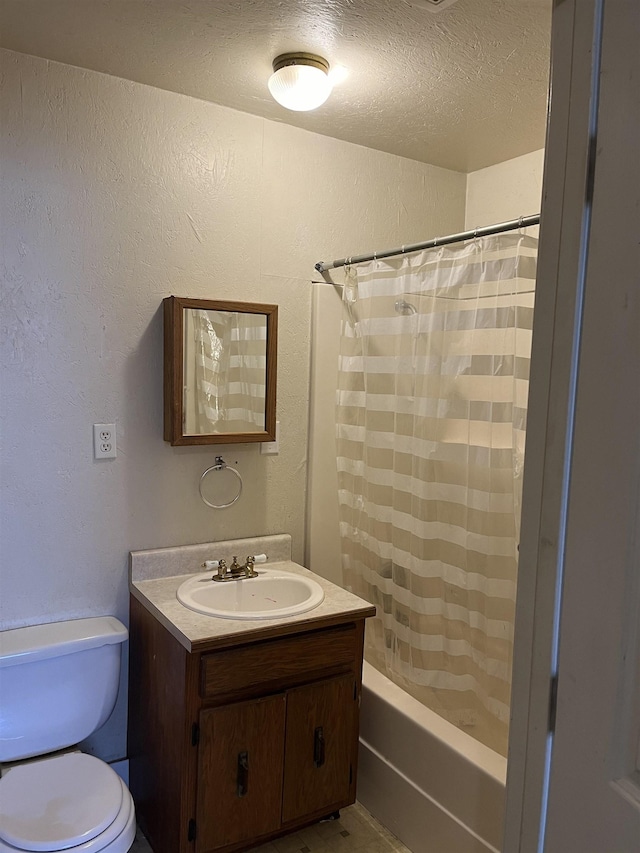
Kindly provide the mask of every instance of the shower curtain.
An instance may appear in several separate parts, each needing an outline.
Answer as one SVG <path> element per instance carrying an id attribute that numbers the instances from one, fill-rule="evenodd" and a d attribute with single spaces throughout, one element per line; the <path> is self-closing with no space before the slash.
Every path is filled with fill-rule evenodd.
<path id="1" fill-rule="evenodd" d="M 377 616 L 368 622 L 366 655 L 370 662 L 435 711 L 504 755 L 507 745 L 520 506 L 537 247 L 537 239 L 515 232 L 347 268 L 337 398 L 337 426 L 340 529 L 345 586 L 377 606 Z"/>

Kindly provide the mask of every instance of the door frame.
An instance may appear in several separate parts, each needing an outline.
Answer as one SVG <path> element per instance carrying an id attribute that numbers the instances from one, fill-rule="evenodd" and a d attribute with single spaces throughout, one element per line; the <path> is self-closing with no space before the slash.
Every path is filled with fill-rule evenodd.
<path id="1" fill-rule="evenodd" d="M 601 0 L 554 0 L 552 24 L 550 100 L 545 158 L 530 386 L 515 627 L 510 736 L 503 851 L 507 853 L 537 853 L 542 847 L 552 740 L 549 729 L 550 700 L 556 663 L 565 534 L 585 272 L 584 263 L 589 235 L 589 214 L 595 152 L 592 144 L 598 92 Z"/>
<path id="2" fill-rule="evenodd" d="M 537 853 L 543 849 L 551 761 L 553 756 L 553 720 L 560 631 L 567 520 L 569 506 L 574 426 L 585 422 L 576 416 L 577 383 L 591 387 L 598 378 L 578 369 L 583 307 L 590 235 L 591 204 L 595 170 L 603 15 L 634 15 L 632 4 L 605 0 L 553 0 L 551 99 L 543 187 L 542 216 L 534 328 L 515 633 L 512 708 L 504 844 L 504 853 Z M 633 353 L 629 340 L 617 341 L 612 323 L 601 330 L 621 351 Z M 626 424 L 625 443 L 615 447 L 618 454 L 638 448 L 629 444 L 630 428 Z M 609 234 L 615 233 L 616 218 L 624 215 L 613 204 Z M 633 247 L 629 241 L 622 246 L 631 265 Z M 593 518 L 599 518 L 598 498 L 594 495 Z M 576 562 L 567 562 L 567 572 L 576 573 Z M 596 231 L 593 245 L 601 251 Z M 560 691 L 566 689 L 560 672 Z M 632 164 L 621 162 L 621 171 Z"/>

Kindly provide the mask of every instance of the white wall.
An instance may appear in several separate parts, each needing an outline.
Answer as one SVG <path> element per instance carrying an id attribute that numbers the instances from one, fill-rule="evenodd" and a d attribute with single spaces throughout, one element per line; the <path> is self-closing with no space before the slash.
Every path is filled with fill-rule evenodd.
<path id="1" fill-rule="evenodd" d="M 541 206 L 542 180 L 544 149 L 540 150 L 467 174 L 467 183 L 465 223 L 465 229 L 471 229 L 539 213 Z M 537 234 L 537 226 L 526 232 L 532 235 Z"/>
<path id="2" fill-rule="evenodd" d="M 3 365 L 1 419 L 0 628 L 110 612 L 128 621 L 127 567 L 129 550 L 281 532 L 293 534 L 295 559 L 302 560 L 306 489 L 311 281 L 314 261 L 418 239 L 425 233 L 462 227 L 466 176 L 320 136 L 176 94 L 20 54 L 2 50 L 2 304 L 0 350 Z M 281 423 L 280 456 L 260 456 L 258 445 L 173 448 L 162 440 L 162 297 L 169 295 L 276 302 L 280 307 L 278 417 Z M 199 500 L 197 479 L 218 453 L 240 470 L 245 483 L 242 499 L 230 509 L 215 512 Z M 117 422 L 118 459 L 96 462 L 92 455 L 92 423 Z M 108 758 L 124 755 L 124 693 L 116 715 L 98 740 L 98 752 Z"/>

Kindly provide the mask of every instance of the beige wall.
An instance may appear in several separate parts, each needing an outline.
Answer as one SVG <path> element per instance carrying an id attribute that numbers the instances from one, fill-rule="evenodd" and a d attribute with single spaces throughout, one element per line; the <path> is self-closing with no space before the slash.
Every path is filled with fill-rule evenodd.
<path id="1" fill-rule="evenodd" d="M 295 558 L 303 558 L 307 465 L 311 281 L 315 261 L 417 239 L 426 232 L 458 229 L 463 223 L 466 176 L 367 149 L 165 91 L 7 51 L 2 51 L 2 304 L 0 350 L 2 360 L 0 622 L 2 628 L 110 612 L 128 621 L 127 563 L 129 550 L 282 532 L 293 534 Z M 257 445 L 173 448 L 162 440 L 162 298 L 169 295 L 278 302 L 280 327 L 278 384 L 279 456 L 262 456 Z M 220 452 L 245 478 L 242 499 L 230 509 L 215 511 L 202 504 L 198 494 L 198 477 Z M 117 422 L 118 459 L 98 462 L 93 460 L 92 423 Z M 124 695 L 114 718 L 99 739 L 98 751 L 107 758 L 124 754 Z"/>
<path id="2" fill-rule="evenodd" d="M 336 582 L 340 582 L 341 574 L 338 520 L 335 427 L 334 411 L 341 312 L 339 290 L 326 284 L 313 284 L 312 336 L 311 419 L 309 460 L 308 522 L 305 559 L 308 567 Z M 540 211 L 544 151 L 540 150 L 466 175 L 466 206 L 464 227 L 447 230 L 436 218 L 413 240 L 419 241 L 458 230 L 493 224 Z M 527 232 L 535 235 L 537 227 Z M 401 239 L 398 244 L 412 241 Z"/>
<path id="3" fill-rule="evenodd" d="M 468 174 L 467 179 L 465 229 L 497 223 L 540 212 L 544 150 L 539 150 Z M 537 234 L 537 227 L 527 231 L 533 235 Z"/>

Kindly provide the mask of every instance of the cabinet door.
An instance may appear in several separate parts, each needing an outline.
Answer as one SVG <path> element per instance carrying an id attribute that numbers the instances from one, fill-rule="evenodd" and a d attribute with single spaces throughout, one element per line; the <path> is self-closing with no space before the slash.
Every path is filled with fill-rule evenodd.
<path id="1" fill-rule="evenodd" d="M 283 770 L 285 711 L 285 694 L 280 694 L 269 698 L 201 711 L 197 793 L 196 852 L 201 853 L 233 843 L 255 838 L 279 828 L 281 816 L 281 798 Z"/>
<path id="2" fill-rule="evenodd" d="M 325 808 L 342 806 L 349 801 L 356 732 L 356 686 L 354 677 L 349 675 L 288 691 L 283 804 L 283 824 L 306 814 L 312 814 Z"/>

